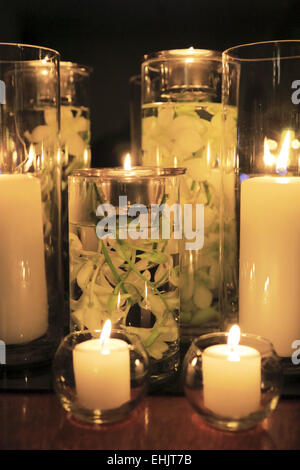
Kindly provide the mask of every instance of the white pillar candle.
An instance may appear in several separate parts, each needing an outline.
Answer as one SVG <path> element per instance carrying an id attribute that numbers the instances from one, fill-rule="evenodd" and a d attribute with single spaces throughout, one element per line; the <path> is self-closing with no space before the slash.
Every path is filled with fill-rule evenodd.
<path id="1" fill-rule="evenodd" d="M 300 316 L 299 312 L 300 296 L 300 177 L 270 177 L 266 176 L 248 179 L 241 184 L 240 260 L 239 303 L 239 321 L 242 329 L 250 333 L 254 333 L 268 338 L 273 344 L 277 353 L 281 356 L 286 357 L 291 355 L 293 350 L 291 346 L 293 341 L 300 338 Z"/>
<path id="2" fill-rule="evenodd" d="M 229 344 L 220 344 L 206 348 L 203 352 L 202 360 L 204 406 L 219 416 L 238 419 L 246 416 L 258 410 L 260 405 L 261 389 L 261 360 L 260 353 L 254 348 L 242 345 L 235 345 L 233 349 Z"/>
<path id="3" fill-rule="evenodd" d="M 82 342 L 76 346 L 73 352 L 73 361 L 76 390 L 78 401 L 83 407 L 92 410 L 96 409 L 100 410 L 115 409 L 130 401 L 130 371 L 129 350 L 128 345 L 125 341 L 118 339 L 110 338 L 105 341 L 105 346 L 101 346 L 99 339 L 94 339 Z"/>
<path id="4" fill-rule="evenodd" d="M 0 337 L 7 345 L 14 344 L 22 344 L 38 338 L 47 332 L 48 325 L 47 291 L 44 252 L 41 193 L 41 185 L 39 179 L 30 175 L 2 174 L 0 178 L 0 261 Z"/>

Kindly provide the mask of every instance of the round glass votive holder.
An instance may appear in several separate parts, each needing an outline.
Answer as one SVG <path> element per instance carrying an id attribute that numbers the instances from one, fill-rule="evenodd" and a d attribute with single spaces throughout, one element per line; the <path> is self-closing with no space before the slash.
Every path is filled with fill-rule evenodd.
<path id="1" fill-rule="evenodd" d="M 54 389 L 64 409 L 78 419 L 93 424 L 109 424 L 125 419 L 139 403 L 147 390 L 149 366 L 148 356 L 138 336 L 120 329 L 113 329 L 109 338 L 102 347 L 99 341 L 101 330 L 84 330 L 73 332 L 63 339 L 56 353 L 53 364 Z"/>
<path id="2" fill-rule="evenodd" d="M 282 384 L 282 374 L 280 361 L 272 345 L 267 339 L 251 334 L 242 334 L 239 345 L 232 349 L 227 343 L 229 333 L 220 332 L 203 335 L 193 340 L 184 360 L 183 369 L 184 391 L 187 399 L 192 406 L 209 425 L 222 430 L 231 431 L 245 430 L 256 426 L 262 421 L 276 408 L 280 395 Z M 223 354 L 227 347 L 229 355 Z"/>

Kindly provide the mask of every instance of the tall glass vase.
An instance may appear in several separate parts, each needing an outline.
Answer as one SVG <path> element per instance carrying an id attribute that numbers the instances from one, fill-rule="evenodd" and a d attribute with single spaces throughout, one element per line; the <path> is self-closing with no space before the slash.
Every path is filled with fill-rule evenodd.
<path id="1" fill-rule="evenodd" d="M 60 90 L 61 134 L 60 132 L 62 163 L 62 225 L 63 255 L 64 289 L 66 321 L 66 328 L 68 331 L 69 313 L 69 257 L 68 234 L 68 178 L 74 170 L 82 168 L 90 168 L 91 164 L 91 154 L 90 143 L 91 139 L 90 97 L 90 78 L 92 71 L 90 67 L 70 62 L 60 62 Z"/>
<path id="2" fill-rule="evenodd" d="M 176 228 L 180 223 L 179 215 L 179 180 L 184 171 L 180 168 L 163 169 L 150 167 L 134 167 L 127 170 L 122 168 L 77 170 L 69 179 L 70 292 L 71 330 L 94 329 L 101 329 L 105 320 L 110 319 L 114 328 L 123 328 L 139 336 L 150 358 L 150 378 L 153 385 L 169 380 L 177 371 L 179 360 L 179 331 L 178 324 L 179 302 L 179 265 L 178 246 L 180 239 Z"/>
<path id="3" fill-rule="evenodd" d="M 60 154 L 58 144 L 59 122 L 59 55 L 56 51 L 38 47 L 15 44 L 0 44 L 0 77 L 1 91 L 0 118 L 0 218 L 1 222 L 0 245 L 0 340 L 4 342 L 6 351 L 5 371 L 21 367 L 30 367 L 50 361 L 60 341 L 62 333 L 62 274 L 61 251 L 61 176 Z"/>
<path id="4" fill-rule="evenodd" d="M 195 245 L 187 249 L 185 244 L 181 250 L 180 291 L 181 304 L 180 315 L 181 337 L 183 341 L 220 328 L 223 322 L 219 307 L 220 293 L 221 255 L 224 254 L 224 262 L 228 269 L 228 283 L 233 284 L 235 243 L 235 233 L 232 228 L 235 215 L 231 201 L 234 197 L 234 167 L 229 167 L 223 188 L 221 178 L 222 107 L 221 98 L 222 68 L 221 54 L 215 51 L 191 49 L 163 51 L 145 57 L 142 67 L 142 164 L 169 167 L 181 166 L 188 168 L 181 182 L 181 204 L 192 204 L 194 221 L 198 205 L 204 205 L 204 244 L 200 246 Z M 225 222 L 226 251 L 221 251 L 222 226 Z M 235 108 L 231 108 L 231 135 L 235 132 Z M 224 197 L 227 201 L 228 212 L 221 214 L 222 201 Z M 221 220 L 221 215 L 226 218 Z"/>
<path id="5" fill-rule="evenodd" d="M 129 84 L 129 105 L 130 127 L 130 150 L 131 158 L 132 162 L 140 162 L 141 144 L 141 84 L 141 75 L 135 75 L 130 77 Z"/>
<path id="6" fill-rule="evenodd" d="M 224 52 L 223 58 L 224 74 L 223 98 L 225 114 L 233 106 L 238 106 L 238 140 L 225 143 L 225 162 L 236 162 L 236 192 L 235 204 L 239 225 L 236 232 L 239 238 L 239 249 L 237 253 L 236 264 L 239 269 L 239 301 L 235 308 L 239 310 L 239 321 L 243 332 L 258 334 L 271 340 L 279 356 L 287 358 L 291 368 L 296 367 L 293 356 L 300 338 L 299 292 L 300 268 L 300 179 L 299 175 L 300 123 L 299 94 L 300 41 L 276 41 L 238 46 Z M 228 294 L 225 284 L 224 309 L 230 309 L 234 304 Z M 225 118 L 225 137 L 228 132 L 228 122 Z"/>

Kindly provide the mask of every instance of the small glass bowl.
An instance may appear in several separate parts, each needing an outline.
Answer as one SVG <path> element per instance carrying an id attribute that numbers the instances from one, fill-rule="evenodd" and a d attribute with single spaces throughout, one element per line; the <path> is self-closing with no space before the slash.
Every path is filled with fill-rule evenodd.
<path id="1" fill-rule="evenodd" d="M 85 330 L 72 332 L 63 339 L 55 354 L 53 365 L 54 389 L 64 409 L 78 419 L 89 423 L 100 424 L 112 423 L 126 418 L 138 404 L 146 393 L 148 384 L 149 364 L 148 356 L 138 336 L 123 330 L 113 329 L 110 335 L 110 339 L 121 340 L 121 347 L 114 351 L 106 355 L 107 347 L 104 347 L 104 353 L 99 350 L 98 341 L 102 330 Z M 92 340 L 88 345 L 83 343 Z M 93 347 L 89 346 L 94 343 Z"/>
<path id="2" fill-rule="evenodd" d="M 240 369 L 233 369 L 234 365 L 223 359 L 219 364 L 208 362 L 203 357 L 212 356 L 208 351 L 204 354 L 205 349 L 214 345 L 226 345 L 229 333 L 219 332 L 203 335 L 194 339 L 184 359 L 183 370 L 184 391 L 188 401 L 207 423 L 219 429 L 231 431 L 236 431 L 248 429 L 257 425 L 275 409 L 279 400 L 283 377 L 280 361 L 272 345 L 267 339 L 251 334 L 241 334 L 240 345 L 256 349 L 259 353 L 256 358 L 251 359 L 241 356 L 238 366 Z M 203 365 L 204 359 L 206 370 L 204 380 Z"/>

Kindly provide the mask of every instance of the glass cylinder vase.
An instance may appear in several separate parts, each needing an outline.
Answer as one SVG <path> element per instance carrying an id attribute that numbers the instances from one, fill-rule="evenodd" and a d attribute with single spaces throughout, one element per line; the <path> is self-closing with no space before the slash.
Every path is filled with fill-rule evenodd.
<path id="1" fill-rule="evenodd" d="M 182 168 L 166 169 L 139 167 L 126 170 L 122 168 L 77 170 L 69 179 L 70 300 L 71 330 L 94 329 L 100 328 L 105 320 L 110 319 L 115 329 L 121 327 L 139 336 L 150 358 L 150 374 L 152 383 L 157 383 L 170 378 L 177 371 L 178 365 L 179 337 L 178 324 L 179 302 L 179 264 L 178 245 L 180 233 L 179 176 L 185 172 Z"/>
<path id="2" fill-rule="evenodd" d="M 90 78 L 92 71 L 91 67 L 70 62 L 60 62 L 60 99 L 61 121 L 61 131 L 60 136 L 61 140 L 62 160 L 62 223 L 63 245 L 64 288 L 66 316 L 67 325 L 69 321 L 68 314 L 69 290 L 68 225 L 68 178 L 74 170 L 82 168 L 90 168 L 91 164 L 91 154 L 90 143 L 91 139 L 90 124 Z"/>
<path id="3" fill-rule="evenodd" d="M 181 338 L 184 342 L 201 334 L 220 329 L 223 322 L 220 312 L 219 303 L 220 277 L 220 260 L 223 253 L 228 271 L 227 276 L 234 276 L 235 233 L 232 229 L 234 217 L 232 201 L 234 197 L 234 167 L 229 168 L 225 183 L 222 187 L 220 166 L 221 156 L 222 120 L 221 88 L 222 78 L 222 67 L 221 54 L 215 51 L 190 49 L 163 51 L 145 57 L 142 67 L 142 165 L 154 164 L 164 167 L 186 167 L 187 171 L 181 182 L 181 204 L 192 204 L 194 220 L 196 211 L 202 205 L 204 212 L 204 243 L 187 249 L 185 244 L 181 250 L 180 291 L 181 304 L 180 315 Z M 221 207 L 223 196 L 228 200 L 228 211 L 222 215 L 226 220 L 221 220 Z M 220 227 L 225 222 L 226 251 L 221 252 L 221 239 L 224 233 Z M 235 111 L 233 107 L 231 125 L 235 128 Z"/>
<path id="4" fill-rule="evenodd" d="M 141 75 L 135 75 L 130 77 L 129 84 L 129 106 L 130 128 L 130 152 L 132 161 L 140 163 L 141 143 L 141 79 Z"/>
<path id="5" fill-rule="evenodd" d="M 1 262 L 0 275 L 0 338 L 6 345 L 6 371 L 22 366 L 28 368 L 32 366 L 50 361 L 60 341 L 62 333 L 62 274 L 61 251 L 61 171 L 58 142 L 59 122 L 59 54 L 55 51 L 39 47 L 14 44 L 0 44 L 0 101 L 0 190 L 1 194 L 0 217 L 2 221 L 0 251 Z"/>
<path id="6" fill-rule="evenodd" d="M 300 261 L 299 243 L 300 231 L 300 208 L 299 204 L 300 188 L 299 168 L 300 128 L 299 91 L 300 41 L 275 41 L 238 46 L 225 51 L 223 56 L 224 76 L 224 88 L 223 97 L 225 116 L 227 107 L 238 106 L 238 118 L 237 122 L 238 138 L 226 145 L 224 156 L 229 162 L 236 161 L 236 195 L 235 204 L 239 225 L 236 230 L 239 240 L 236 263 L 239 270 L 239 293 L 238 306 L 225 291 L 224 309 L 230 309 L 235 305 L 239 312 L 239 321 L 244 332 L 265 336 L 273 343 L 276 351 L 280 357 L 286 358 L 290 366 L 295 369 L 298 362 L 292 360 L 300 338 L 299 292 Z M 228 124 L 225 118 L 225 136 L 228 131 Z"/>

